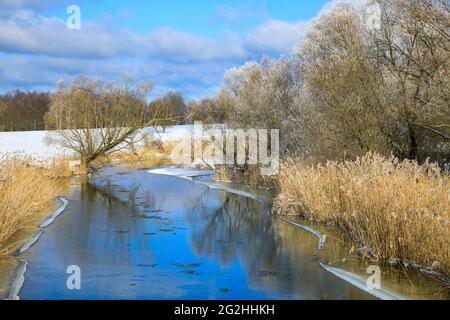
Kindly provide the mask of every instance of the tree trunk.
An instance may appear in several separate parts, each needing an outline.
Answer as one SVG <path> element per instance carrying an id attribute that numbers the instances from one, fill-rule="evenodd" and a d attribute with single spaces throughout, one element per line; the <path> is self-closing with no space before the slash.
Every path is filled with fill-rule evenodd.
<path id="1" fill-rule="evenodd" d="M 410 144 L 409 155 L 409 159 L 414 160 L 418 160 L 418 148 L 416 136 L 414 128 L 412 124 L 409 124 L 408 127 L 409 136 Z"/>

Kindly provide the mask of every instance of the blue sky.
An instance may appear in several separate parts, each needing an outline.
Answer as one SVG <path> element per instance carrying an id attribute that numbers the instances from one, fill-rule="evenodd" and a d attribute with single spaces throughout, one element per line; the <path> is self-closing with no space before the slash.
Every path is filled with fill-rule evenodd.
<path id="1" fill-rule="evenodd" d="M 299 20 L 307 20 L 316 15 L 328 0 L 287 0 L 245 1 L 197 0 L 193 1 L 173 0 L 145 1 L 133 0 L 129 1 L 117 0 L 98 0 L 96 1 L 82 1 L 78 3 L 82 7 L 84 17 L 89 20 L 104 19 L 117 26 L 124 27 L 143 34 L 147 33 L 156 28 L 166 26 L 181 31 L 209 36 L 218 36 L 226 30 L 244 33 L 265 20 L 274 19 L 295 22 Z M 66 17 L 63 4 L 50 10 L 46 10 L 46 14 L 62 17 Z"/>
<path id="2" fill-rule="evenodd" d="M 53 90 L 58 80 L 71 81 L 76 75 L 83 74 L 91 77 L 113 80 L 127 75 L 137 80 L 152 80 L 155 85 L 154 96 L 160 95 L 169 90 L 178 90 L 188 98 L 197 98 L 214 93 L 220 85 L 226 69 L 243 64 L 249 60 L 258 60 L 264 55 L 275 57 L 290 54 L 315 17 L 332 4 L 346 0 L 191 0 L 168 0 L 164 1 L 142 0 L 121 1 L 117 0 L 0 0 L 0 93 L 15 89 L 30 90 Z M 65 22 L 68 16 L 65 9 L 72 4 L 78 5 L 81 10 L 81 30 L 68 30 Z"/>

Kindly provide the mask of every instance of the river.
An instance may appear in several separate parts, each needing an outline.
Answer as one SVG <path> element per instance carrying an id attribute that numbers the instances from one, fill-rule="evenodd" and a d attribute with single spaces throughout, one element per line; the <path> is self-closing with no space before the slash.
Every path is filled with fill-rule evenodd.
<path id="1" fill-rule="evenodd" d="M 347 248 L 337 242 L 319 250 L 318 240 L 314 235 L 280 219 L 268 211 L 269 202 L 263 195 L 255 199 L 210 187 L 206 184 L 171 176 L 149 173 L 144 169 L 134 169 L 109 166 L 104 168 L 89 179 L 89 183 L 73 182 L 67 198 L 69 202 L 65 212 L 49 227 L 45 229 L 38 242 L 28 251 L 19 256 L 28 263 L 24 284 L 20 292 L 20 299 L 313 299 L 375 299 L 371 294 L 357 288 L 321 267 L 319 261 L 329 262 L 344 255 Z M 67 280 L 71 275 L 66 272 L 71 265 L 79 268 L 81 289 L 69 290 Z M 362 265 L 359 260 L 356 264 L 360 270 Z M 202 181 L 208 181 L 209 177 L 201 177 Z"/>

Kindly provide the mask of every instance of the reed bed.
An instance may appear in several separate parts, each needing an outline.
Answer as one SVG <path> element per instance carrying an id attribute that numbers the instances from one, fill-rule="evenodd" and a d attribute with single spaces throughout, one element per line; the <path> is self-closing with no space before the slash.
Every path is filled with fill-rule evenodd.
<path id="1" fill-rule="evenodd" d="M 400 161 L 394 157 L 386 158 L 374 153 L 370 153 L 352 162 L 329 162 L 324 165 L 304 166 L 300 160 L 290 159 L 284 162 L 278 181 L 281 192 L 276 201 L 274 210 L 282 214 L 298 214 L 307 219 L 319 221 L 335 225 L 354 243 L 354 248 L 367 258 L 380 261 L 394 260 L 400 261 L 407 266 L 425 267 L 450 277 L 450 176 L 436 165 L 428 163 L 421 165 L 414 161 Z"/>
<path id="2" fill-rule="evenodd" d="M 0 156 L 0 257 L 8 255 L 18 248 L 25 239 L 21 237 L 26 235 L 28 230 L 32 230 L 36 225 L 36 220 L 45 208 L 49 206 L 50 202 L 61 190 L 61 176 L 65 176 L 69 174 L 69 170 L 67 165 L 58 161 L 44 164 L 32 157 L 15 154 L 13 155 L 4 155 Z"/>

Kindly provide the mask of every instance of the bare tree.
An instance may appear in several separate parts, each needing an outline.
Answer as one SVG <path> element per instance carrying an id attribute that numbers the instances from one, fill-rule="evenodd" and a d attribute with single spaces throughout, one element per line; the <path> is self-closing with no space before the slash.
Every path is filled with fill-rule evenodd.
<path id="1" fill-rule="evenodd" d="M 385 82 L 388 83 L 391 95 L 391 105 L 395 107 L 394 112 L 399 124 L 405 128 L 405 134 L 408 144 L 405 156 L 414 159 L 427 157 L 440 145 L 444 146 L 444 152 L 450 156 L 450 83 L 449 79 L 450 61 L 450 8 L 447 0 L 377 0 L 382 9 L 382 25 L 380 30 L 375 30 L 370 33 L 377 55 L 377 59 L 383 73 Z"/>
<path id="2" fill-rule="evenodd" d="M 157 125 L 162 127 L 164 132 L 167 127 L 172 125 L 181 124 L 184 122 L 186 113 L 186 105 L 183 97 L 180 93 L 174 92 L 169 92 L 162 97 L 155 100 L 151 102 L 149 110 L 150 115 L 150 119 L 151 119 L 157 122 Z"/>
<path id="3" fill-rule="evenodd" d="M 365 40 L 365 33 L 358 16 L 358 11 L 351 7 L 342 7 L 323 15 L 315 22 L 297 53 L 301 66 L 301 71 L 307 86 L 302 102 L 311 106 L 305 110 L 314 116 L 302 115 L 311 124 L 307 127 L 311 132 L 305 134 L 311 139 L 310 144 L 316 145 L 315 151 L 319 157 L 323 156 L 327 159 L 336 159 L 344 157 L 352 158 L 372 150 L 384 153 L 389 153 L 389 146 L 385 134 L 391 134 L 386 128 L 390 128 L 386 123 L 387 115 L 385 111 L 384 87 L 381 75 L 371 60 L 371 52 Z"/>
<path id="4" fill-rule="evenodd" d="M 297 49 L 294 58 L 263 59 L 259 62 L 251 61 L 238 68 L 232 68 L 225 73 L 224 85 L 213 102 L 226 106 L 225 124 L 233 128 L 265 128 L 280 129 L 281 156 L 298 155 L 307 157 L 314 162 L 332 160 L 353 159 L 372 150 L 388 156 L 392 153 L 400 159 L 408 158 L 424 161 L 428 158 L 444 162 L 450 160 L 450 12 L 448 0 L 371 0 L 367 5 L 378 4 L 381 12 L 381 26 L 374 28 L 365 22 L 368 6 L 342 5 L 326 12 L 316 19 Z M 192 116 L 207 119 L 213 117 L 213 109 L 204 108 L 199 104 L 193 104 L 191 112 Z"/>
<path id="5" fill-rule="evenodd" d="M 16 90 L 0 96 L 0 131 L 17 131 L 40 130 L 44 130 L 44 116 L 49 107 L 49 93 L 27 92 Z"/>
<path id="6" fill-rule="evenodd" d="M 143 138 L 140 130 L 153 123 L 153 121 L 145 122 L 145 115 L 148 107 L 147 98 L 152 87 L 152 83 L 143 83 L 138 86 L 133 86 L 129 80 L 118 83 L 105 83 L 98 81 L 94 81 L 84 77 L 79 77 L 69 85 L 60 85 L 57 91 L 51 95 L 51 102 L 50 109 L 46 116 L 46 122 L 49 127 L 57 129 L 57 133 L 49 135 L 49 141 L 69 150 L 76 152 L 80 157 L 82 165 L 89 166 L 93 161 L 102 156 L 107 156 Z"/>
<path id="7" fill-rule="evenodd" d="M 227 119 L 229 112 L 227 108 L 227 104 L 221 103 L 220 99 L 209 98 L 205 98 L 199 101 L 191 101 L 188 106 L 187 111 L 187 120 L 192 123 L 196 121 L 201 121 L 206 124 L 223 124 Z"/>
<path id="8" fill-rule="evenodd" d="M 228 70 L 225 76 L 225 85 L 218 97 L 221 105 L 232 105 L 226 108 L 229 112 L 226 123 L 232 128 L 247 129 L 252 128 L 279 129 L 281 136 L 286 138 L 281 141 L 281 149 L 285 154 L 289 151 L 293 152 L 296 147 L 293 141 L 293 134 L 299 124 L 298 96 L 301 90 L 301 83 L 295 61 L 287 58 L 276 60 L 265 57 L 258 63 L 253 61 L 247 63 L 241 67 Z"/>

